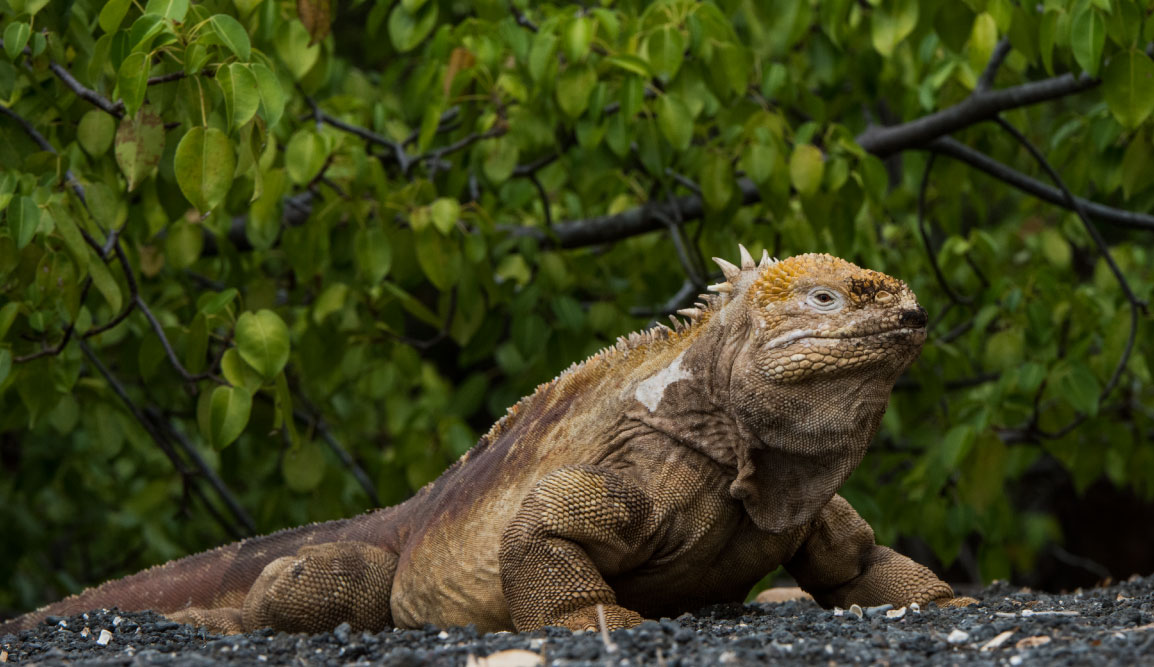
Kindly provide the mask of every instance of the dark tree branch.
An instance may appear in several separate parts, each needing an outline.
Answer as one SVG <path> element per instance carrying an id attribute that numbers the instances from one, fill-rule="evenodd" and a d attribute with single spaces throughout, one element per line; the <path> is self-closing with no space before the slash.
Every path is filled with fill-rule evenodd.
<path id="1" fill-rule="evenodd" d="M 886 157 L 897 152 L 926 146 L 929 142 L 969 126 L 991 119 L 1001 112 L 1063 97 L 1090 89 L 1100 84 L 1098 79 L 1065 74 L 1060 76 L 999 90 L 977 91 L 961 103 L 940 111 L 899 125 L 889 126 L 870 126 L 855 139 L 867 151 L 879 157 Z"/>
<path id="2" fill-rule="evenodd" d="M 940 266 L 927 229 L 925 211 L 925 203 L 931 171 L 936 158 L 936 154 L 930 153 L 924 169 L 917 202 L 917 210 L 918 226 L 923 245 L 937 281 L 952 302 L 961 305 L 971 305 L 974 298 L 956 293 L 948 283 Z"/>
<path id="3" fill-rule="evenodd" d="M 191 470 L 178 454 L 168 439 L 135 403 L 128 394 L 126 389 L 96 355 L 86 341 L 79 341 L 81 350 L 125 405 L 128 410 L 149 435 L 170 461 L 181 478 L 186 490 L 190 489 L 210 509 L 210 513 L 228 533 L 238 537 L 244 537 L 233 525 L 225 520 L 211 505 L 194 480 L 198 473 Z M 222 483 L 220 488 L 226 495 L 221 496 L 226 499 L 226 505 L 232 493 Z M 216 477 L 214 473 L 206 467 L 198 472 Z M 249 534 L 256 533 L 252 529 Z"/>
<path id="4" fill-rule="evenodd" d="M 295 419 L 307 427 L 312 428 L 317 432 L 345 467 L 353 476 L 369 498 L 373 507 L 380 507 L 382 504 L 374 484 L 364 470 L 353 458 L 346 449 L 332 433 L 325 421 L 319 416 L 314 417 L 297 408 L 293 414 Z M 316 410 L 310 407 L 310 411 L 317 415 Z"/>
<path id="5" fill-rule="evenodd" d="M 513 2 L 509 2 L 509 8 L 515 19 L 517 24 L 535 33 L 539 31 L 538 26 L 529 19 L 517 8 Z"/>
<path id="6" fill-rule="evenodd" d="M 666 228 L 665 220 L 673 218 L 679 210 L 682 221 L 696 220 L 704 215 L 704 205 L 701 196 L 691 195 L 674 198 L 670 201 L 651 201 L 633 209 L 616 214 L 591 217 L 586 219 L 561 222 L 555 225 L 551 233 L 540 228 L 506 227 L 515 236 L 527 236 L 535 238 L 544 245 L 552 245 L 562 248 L 572 248 L 603 244 L 644 233 Z M 754 183 L 747 179 L 738 179 L 743 206 L 760 201 L 760 195 Z"/>
<path id="7" fill-rule="evenodd" d="M 393 141 L 366 128 L 350 124 L 336 118 L 321 110 L 315 101 L 309 96 L 304 97 L 312 110 L 312 114 L 319 122 L 323 122 L 343 131 L 353 134 L 369 142 L 389 149 L 395 161 L 402 172 L 407 174 L 413 164 L 413 158 L 408 155 L 401 143 Z"/>
<path id="8" fill-rule="evenodd" d="M 538 192 L 543 208 L 546 228 L 551 229 L 553 225 L 553 221 L 551 211 L 551 204 L 547 193 L 536 172 L 529 172 L 527 177 L 534 186 Z"/>
<path id="9" fill-rule="evenodd" d="M 1008 55 L 1011 49 L 1011 45 L 1008 38 L 1002 38 L 998 43 L 985 69 L 979 78 L 975 90 L 975 94 L 982 94 L 991 89 L 998 70 L 1005 59 Z"/>
<path id="10" fill-rule="evenodd" d="M 1029 177 L 950 137 L 939 137 L 925 146 L 931 151 L 951 157 L 965 163 L 1031 195 L 1050 203 L 1069 208 L 1069 204 L 1061 190 L 1047 185 Z M 1124 227 L 1154 231 L 1154 216 L 1147 214 L 1128 211 L 1095 203 L 1079 197 L 1074 197 L 1074 201 L 1078 203 L 1090 217 Z"/>
<path id="11" fill-rule="evenodd" d="M 1117 385 L 1132 353 L 1140 317 L 1147 305 L 1137 298 L 1109 250 L 1108 246 L 1098 230 L 1090 221 L 1084 206 L 1072 193 L 1056 170 L 1034 144 L 1009 122 L 999 116 L 993 119 L 1026 149 L 1061 191 L 1066 206 L 1074 210 L 1119 284 L 1130 307 L 1131 315 L 1129 332 L 1125 347 L 1110 379 L 1100 393 L 1098 398 L 1099 402 L 1104 401 Z M 1034 426 L 1037 417 L 1031 419 L 1029 430 L 1035 435 L 1049 439 L 1061 438 L 1081 424 L 1089 415 L 1079 412 L 1071 422 L 1054 432 L 1048 432 Z M 1041 387 L 1037 396 L 1041 397 Z"/>

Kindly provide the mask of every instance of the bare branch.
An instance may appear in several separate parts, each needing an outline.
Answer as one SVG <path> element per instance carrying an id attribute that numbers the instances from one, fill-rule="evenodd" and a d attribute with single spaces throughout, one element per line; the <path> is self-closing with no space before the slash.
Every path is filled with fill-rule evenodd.
<path id="1" fill-rule="evenodd" d="M 366 128 L 350 124 L 336 118 L 323 111 L 310 96 L 304 96 L 314 115 L 319 121 L 341 130 L 355 135 L 371 143 L 382 146 L 390 150 L 396 163 L 403 173 L 408 173 L 414 161 L 407 153 L 401 143 L 393 141 Z"/>
<path id="2" fill-rule="evenodd" d="M 1029 177 L 950 137 L 941 137 L 927 144 L 928 150 L 952 157 L 1042 200 L 1069 208 L 1069 204 L 1061 191 Z M 1094 203 L 1079 197 L 1073 198 L 1086 212 L 1090 217 L 1124 227 L 1148 230 L 1154 230 L 1154 216 L 1147 214 L 1128 211 Z"/>
<path id="3" fill-rule="evenodd" d="M 515 6 L 514 2 L 509 2 L 509 8 L 515 19 L 517 24 L 535 33 L 539 31 L 538 26 L 529 19 Z"/>
<path id="4" fill-rule="evenodd" d="M 225 521 L 213 508 L 197 485 L 193 481 L 197 475 L 203 475 L 210 481 L 216 477 L 212 470 L 197 456 L 197 462 L 203 467 L 196 471 L 191 470 L 185 462 L 178 454 L 166 436 L 157 426 L 135 403 L 128 394 L 124 386 L 100 360 L 86 341 L 82 340 L 78 342 L 81 350 L 125 405 L 128 410 L 172 463 L 174 468 L 181 477 L 186 489 L 191 488 L 192 492 L 198 496 L 206 506 L 210 508 L 210 512 L 230 534 L 241 536 L 235 527 Z M 232 497 L 231 492 L 221 483 L 218 491 L 227 504 Z M 249 528 L 249 535 L 256 532 L 249 519 L 246 524 Z M 248 517 L 242 509 L 238 517 Z"/>
<path id="5" fill-rule="evenodd" d="M 1078 77 L 1071 74 L 1064 75 L 1003 89 L 975 93 L 962 102 L 944 110 L 902 124 L 891 126 L 871 126 L 855 139 L 867 151 L 879 157 L 885 157 L 903 150 L 925 147 L 934 140 L 964 128 L 991 119 L 1001 112 L 1082 92 L 1100 84 L 1100 80 L 1086 76 Z"/>
<path id="6" fill-rule="evenodd" d="M 982 94 L 989 90 L 992 86 L 998 70 L 1012 48 L 1008 38 L 1004 38 L 998 42 L 985 69 L 979 78 L 975 90 L 975 94 Z"/>
<path id="7" fill-rule="evenodd" d="M 957 294 L 948 283 L 938 262 L 936 253 L 931 242 L 926 224 L 925 203 L 931 171 L 937 155 L 931 152 L 924 168 L 917 204 L 918 227 L 926 254 L 939 284 L 952 302 L 962 305 L 969 305 L 973 303 L 973 297 Z"/>
<path id="8" fill-rule="evenodd" d="M 999 116 L 994 120 L 1015 138 L 1032 156 L 1060 189 L 1067 207 L 1074 210 L 1119 284 L 1129 304 L 1131 313 L 1130 328 L 1126 344 L 1121 356 L 1110 379 L 1100 393 L 1098 398 L 1100 402 L 1106 398 L 1118 384 L 1131 355 L 1135 341 L 1140 315 L 1146 310 L 1146 304 L 1137 298 L 1120 268 L 1115 261 L 1105 241 L 1098 230 L 1090 221 L 1086 210 L 1065 184 L 1062 178 L 1037 147 L 1014 126 Z M 1070 423 L 1054 432 L 1047 432 L 1035 427 L 1030 429 L 1036 435 L 1050 439 L 1060 438 L 1081 424 L 1088 416 L 1079 412 Z M 1037 420 L 1032 418 L 1031 425 Z"/>
<path id="9" fill-rule="evenodd" d="M 113 102 L 81 83 L 69 72 L 65 68 L 50 60 L 49 67 L 57 77 L 79 97 L 117 118 L 122 118 L 124 114 L 124 105 L 122 101 Z"/>

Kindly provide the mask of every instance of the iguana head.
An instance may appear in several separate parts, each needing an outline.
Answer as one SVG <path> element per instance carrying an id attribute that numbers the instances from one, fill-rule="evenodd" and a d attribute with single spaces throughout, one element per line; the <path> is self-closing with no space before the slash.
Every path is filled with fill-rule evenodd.
<path id="1" fill-rule="evenodd" d="M 804 254 L 780 261 L 764 260 L 761 267 L 742 270 L 730 264 L 728 272 L 738 271 L 737 281 L 749 280 L 745 301 L 755 333 L 756 347 L 753 362 L 759 375 L 771 383 L 805 382 L 824 375 L 874 373 L 894 379 L 914 361 L 925 338 L 926 313 L 904 282 L 826 254 Z"/>
<path id="2" fill-rule="evenodd" d="M 878 428 L 895 381 L 916 358 L 925 339 L 926 313 L 903 281 L 825 254 L 805 254 L 778 261 L 764 255 L 758 264 L 742 246 L 740 266 L 716 258 L 727 280 L 712 287 L 704 309 L 690 309 L 682 313 L 702 323 L 721 342 L 713 364 L 723 370 L 724 404 L 745 435 L 733 443 L 739 470 L 729 492 L 742 501 L 758 526 L 774 533 L 803 523 L 815 516 L 857 465 Z"/>

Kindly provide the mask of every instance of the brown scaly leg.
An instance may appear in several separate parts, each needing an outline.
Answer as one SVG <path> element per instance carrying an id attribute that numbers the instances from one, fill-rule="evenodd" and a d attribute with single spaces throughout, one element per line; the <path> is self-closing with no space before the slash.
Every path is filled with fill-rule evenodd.
<path id="1" fill-rule="evenodd" d="M 786 566 L 787 571 L 797 580 L 798 584 L 824 606 L 848 607 L 852 604 L 867 606 L 889 604 L 900 607 L 915 603 L 924 605 L 932 601 L 941 606 L 957 607 L 978 603 L 974 598 L 954 597 L 952 588 L 923 566 L 887 547 L 876 545 L 873 530 L 842 497 L 835 495 L 814 523 L 806 541 Z"/>
<path id="2" fill-rule="evenodd" d="M 346 621 L 355 630 L 379 631 L 392 625 L 390 601 L 392 583 L 397 563 L 397 555 L 364 542 L 333 542 L 302 547 L 295 556 L 282 557 L 268 564 L 249 590 L 242 608 L 186 609 L 167 614 L 172 620 L 197 626 L 204 626 L 214 632 L 230 634 L 268 627 L 278 631 L 313 633 L 327 631 Z"/>
<path id="3" fill-rule="evenodd" d="M 599 627 L 597 605 L 603 606 L 607 629 L 631 627 L 643 621 L 639 614 L 616 604 L 616 596 L 603 577 L 628 569 L 645 559 L 645 544 L 653 536 L 656 524 L 653 502 L 632 480 L 617 472 L 588 465 L 565 467 L 543 478 L 528 495 L 502 537 L 499 559 L 502 588 L 517 630 L 528 631 L 552 624 L 576 630 L 593 630 Z"/>

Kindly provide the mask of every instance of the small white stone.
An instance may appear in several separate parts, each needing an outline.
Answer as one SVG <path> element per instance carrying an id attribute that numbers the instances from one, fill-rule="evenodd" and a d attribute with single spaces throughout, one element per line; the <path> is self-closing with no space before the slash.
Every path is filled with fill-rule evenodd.
<path id="1" fill-rule="evenodd" d="M 106 646 L 112 638 L 112 634 L 106 629 L 102 629 L 99 636 L 96 640 L 97 645 Z"/>
<path id="2" fill-rule="evenodd" d="M 902 618 L 906 614 L 907 608 L 902 606 L 901 608 L 888 610 L 886 612 L 886 617 L 892 619 L 898 619 Z"/>
<path id="3" fill-rule="evenodd" d="M 839 617 L 844 615 L 845 614 L 845 610 L 839 607 L 835 607 L 833 610 L 833 614 L 835 617 Z"/>
<path id="4" fill-rule="evenodd" d="M 948 643 L 955 645 L 966 642 L 969 638 L 969 633 L 956 628 L 951 631 L 947 638 Z"/>
<path id="5" fill-rule="evenodd" d="M 1009 664 L 1013 666 L 1021 665 L 1023 661 L 1023 657 L 1019 655 L 1015 655 L 1010 657 Z"/>
<path id="6" fill-rule="evenodd" d="M 445 631 L 443 630 L 438 634 L 438 638 L 442 640 L 447 639 L 449 638 L 449 634 Z"/>
<path id="7" fill-rule="evenodd" d="M 915 602 L 914 602 L 909 605 L 909 609 L 915 613 L 919 613 L 921 612 L 921 608 L 919 604 Z"/>
<path id="8" fill-rule="evenodd" d="M 88 627 L 84 627 L 80 633 L 81 636 L 86 638 L 90 636 L 91 635 L 91 631 Z"/>

